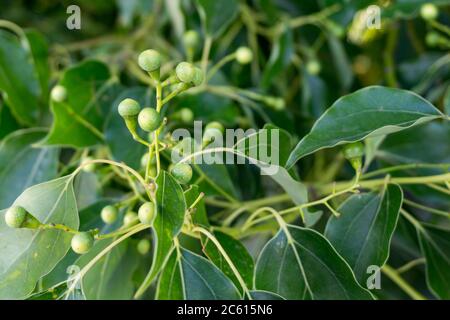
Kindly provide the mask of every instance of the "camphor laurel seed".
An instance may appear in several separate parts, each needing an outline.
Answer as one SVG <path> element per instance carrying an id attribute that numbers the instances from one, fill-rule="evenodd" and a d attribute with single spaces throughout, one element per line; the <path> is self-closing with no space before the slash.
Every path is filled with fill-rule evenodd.
<path id="1" fill-rule="evenodd" d="M 203 72 L 200 68 L 196 67 L 194 69 L 194 77 L 192 81 L 192 84 L 195 86 L 199 86 L 203 83 L 204 79 Z"/>
<path id="2" fill-rule="evenodd" d="M 66 100 L 67 96 L 67 90 L 64 86 L 60 85 L 58 85 L 54 87 L 51 92 L 51 96 L 52 100 L 58 102 L 62 102 Z"/>
<path id="3" fill-rule="evenodd" d="M 130 211 L 126 213 L 123 219 L 123 225 L 126 226 L 131 226 L 136 223 L 137 223 L 138 219 L 138 217 L 137 213 L 133 212 L 134 211 Z"/>
<path id="4" fill-rule="evenodd" d="M 176 74 L 179 80 L 184 83 L 187 84 L 191 84 L 196 76 L 196 71 L 195 67 L 191 64 L 187 62 L 182 62 L 177 65 L 176 70 Z"/>
<path id="5" fill-rule="evenodd" d="M 216 136 L 223 135 L 223 134 L 225 130 L 222 124 L 216 121 L 213 121 L 206 126 L 205 129 L 203 136 L 203 142 L 206 143 L 213 141 Z"/>
<path id="6" fill-rule="evenodd" d="M 315 60 L 312 60 L 308 62 L 306 66 L 307 72 L 312 75 L 318 75 L 321 71 L 321 65 L 319 61 Z"/>
<path id="7" fill-rule="evenodd" d="M 118 214 L 118 210 L 115 206 L 109 205 L 105 207 L 104 207 L 101 212 L 101 217 L 104 223 L 108 224 L 112 224 L 117 220 Z"/>
<path id="8" fill-rule="evenodd" d="M 82 167 L 82 169 L 84 172 L 91 173 L 95 171 L 95 164 L 93 163 L 89 163 L 89 162 L 94 160 L 94 158 L 90 157 L 84 157 L 81 163 Z M 87 164 L 88 163 L 90 164 Z"/>
<path id="9" fill-rule="evenodd" d="M 357 171 L 361 170 L 362 162 L 362 158 L 365 152 L 364 144 L 361 142 L 357 142 L 346 145 L 344 148 L 344 156 L 351 164 L 353 168 Z"/>
<path id="10" fill-rule="evenodd" d="M 155 50 L 150 49 L 143 52 L 139 55 L 138 59 L 138 63 L 140 67 L 144 70 L 148 72 L 153 72 L 159 70 L 161 66 L 161 56 L 159 52 Z"/>
<path id="11" fill-rule="evenodd" d="M 182 108 L 179 112 L 179 114 L 180 118 L 183 123 L 192 123 L 194 119 L 194 114 L 192 110 L 188 108 Z"/>
<path id="12" fill-rule="evenodd" d="M 149 240 L 147 239 L 142 239 L 138 242 L 137 247 L 137 251 L 142 255 L 146 255 L 150 250 L 151 244 Z"/>
<path id="13" fill-rule="evenodd" d="M 199 34 L 194 30 L 189 30 L 185 32 L 183 36 L 183 42 L 186 48 L 190 48 L 192 49 L 198 47 L 198 46 L 200 42 Z"/>
<path id="14" fill-rule="evenodd" d="M 252 61 L 253 57 L 253 53 L 251 49 L 247 47 L 240 47 L 236 50 L 235 55 L 236 53 L 236 59 L 238 62 L 239 63 L 244 65 L 249 63 Z"/>
<path id="15" fill-rule="evenodd" d="M 186 184 L 190 182 L 192 178 L 193 174 L 192 167 L 188 164 L 182 163 L 178 163 L 180 164 L 176 164 L 170 169 L 171 173 L 176 180 L 181 184 Z"/>
<path id="16" fill-rule="evenodd" d="M 84 254 L 88 252 L 92 247 L 94 243 L 94 238 L 92 234 L 88 232 L 81 232 L 74 235 L 71 241 L 71 246 L 73 251 L 78 254 Z"/>
<path id="17" fill-rule="evenodd" d="M 140 111 L 140 112 L 138 116 L 138 121 L 139 125 L 144 131 L 148 132 L 152 132 L 159 128 L 161 124 L 162 120 L 160 115 L 155 109 L 151 108 L 145 108 Z"/>
<path id="18" fill-rule="evenodd" d="M 141 206 L 138 211 L 138 216 L 141 223 L 144 224 L 151 225 L 153 222 L 156 215 L 155 205 L 151 202 L 147 202 L 142 205 Z"/>
<path id="19" fill-rule="evenodd" d="M 426 20 L 434 20 L 438 17 L 439 11 L 436 5 L 435 5 L 431 3 L 427 3 L 423 5 L 422 5 L 420 10 L 420 14 L 423 19 Z"/>
<path id="20" fill-rule="evenodd" d="M 148 164 L 149 158 L 149 153 L 145 153 L 141 158 L 141 159 L 140 163 L 142 168 L 146 168 Z M 156 157 L 152 157 L 151 161 L 151 165 L 157 164 L 156 163 Z"/>
<path id="21" fill-rule="evenodd" d="M 132 99 L 128 98 L 127 98 L 120 103 L 118 107 L 118 111 L 121 117 L 126 118 L 132 118 L 138 116 L 139 112 L 140 112 L 141 108 L 138 102 Z"/>
<path id="22" fill-rule="evenodd" d="M 41 225 L 39 221 L 35 218 L 21 206 L 11 206 L 7 211 L 4 216 L 5 222 L 10 228 L 19 228 L 36 229 Z"/>

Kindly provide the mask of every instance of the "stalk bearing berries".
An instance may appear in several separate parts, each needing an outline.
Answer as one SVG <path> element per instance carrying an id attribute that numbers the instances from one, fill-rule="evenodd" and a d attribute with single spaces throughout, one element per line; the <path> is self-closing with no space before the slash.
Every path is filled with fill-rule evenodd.
<path id="1" fill-rule="evenodd" d="M 139 208 L 138 212 L 138 216 L 141 223 L 144 224 L 151 225 L 153 222 L 155 218 L 156 214 L 155 205 L 151 202 L 146 202 Z"/>
<path id="2" fill-rule="evenodd" d="M 171 170 L 171 173 L 176 180 L 181 184 L 186 184 L 190 182 L 192 178 L 193 174 L 192 167 L 188 164 L 181 163 L 174 165 Z"/>
<path id="3" fill-rule="evenodd" d="M 94 243 L 94 238 L 92 234 L 88 232 L 83 232 L 75 234 L 71 241 L 71 246 L 73 251 L 78 254 L 84 254 L 88 252 L 92 247 Z"/>
<path id="4" fill-rule="evenodd" d="M 18 206 L 13 206 L 6 211 L 5 217 L 5 221 L 7 225 L 11 228 L 19 228 L 36 229 L 42 224 L 22 207 Z"/>
<path id="5" fill-rule="evenodd" d="M 159 128 L 162 122 L 161 116 L 160 115 L 155 109 L 151 108 L 143 108 L 139 114 L 138 119 L 139 126 L 145 131 L 148 132 L 152 132 Z"/>
<path id="6" fill-rule="evenodd" d="M 113 224 L 117 219 L 118 215 L 118 211 L 116 207 L 111 205 L 104 207 L 101 212 L 101 217 L 105 224 Z"/>
<path id="7" fill-rule="evenodd" d="M 239 63 L 244 65 L 250 63 L 253 59 L 253 52 L 247 47 L 241 47 L 236 50 L 236 59 L 238 62 Z"/>

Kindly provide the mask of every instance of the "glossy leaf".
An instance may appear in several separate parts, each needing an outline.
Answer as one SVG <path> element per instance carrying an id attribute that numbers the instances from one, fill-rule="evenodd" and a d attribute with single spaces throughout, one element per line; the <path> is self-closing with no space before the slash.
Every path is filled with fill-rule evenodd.
<path id="1" fill-rule="evenodd" d="M 442 299 L 450 299 L 450 230 L 444 228 L 426 225 L 418 231 L 421 250 L 425 256 L 426 262 L 426 273 L 428 286 L 434 295 Z"/>
<path id="2" fill-rule="evenodd" d="M 6 31 L 0 30 L 0 92 L 2 92 L 6 102 L 13 114 L 20 122 L 29 125 L 37 124 L 40 114 L 39 99 L 41 94 L 41 90 L 39 80 L 35 68 L 30 59 L 30 54 L 27 42 L 21 43 L 16 36 Z"/>
<path id="3" fill-rule="evenodd" d="M 213 1 L 205 0 L 197 0 L 197 5 L 202 21 L 205 32 L 209 35 L 215 37 L 219 36 L 229 25 L 234 19 L 238 12 L 238 0 L 217 0 Z"/>
<path id="4" fill-rule="evenodd" d="M 285 229 L 281 229 L 266 245 L 259 256 L 256 266 L 255 279 L 255 289 L 274 292 L 287 299 L 299 300 L 308 299 L 318 300 L 327 299 L 351 300 L 356 299 L 372 299 L 372 295 L 358 284 L 350 267 L 323 236 L 314 230 L 287 225 Z"/>
<path id="5" fill-rule="evenodd" d="M 180 251 L 174 250 L 161 276 L 158 286 L 157 299 L 162 300 L 235 300 L 240 299 L 239 293 L 231 280 L 226 277 L 221 271 L 208 260 L 182 248 Z"/>
<path id="6" fill-rule="evenodd" d="M 221 245 L 237 269 L 240 275 L 245 282 L 248 288 L 252 287 L 254 268 L 254 263 L 253 259 L 241 242 L 222 232 L 216 231 L 214 235 Z M 229 278 L 233 281 L 236 287 L 240 288 L 241 286 L 237 278 L 229 265 L 223 256 L 214 244 L 208 239 L 203 239 L 203 250 L 208 258 Z"/>
<path id="7" fill-rule="evenodd" d="M 25 34 L 29 44 L 33 63 L 34 63 L 34 68 L 39 80 L 39 82 L 41 89 L 41 101 L 47 102 L 48 98 L 49 88 L 50 75 L 49 56 L 49 51 L 48 44 L 44 36 L 40 33 L 34 30 L 27 30 Z"/>
<path id="8" fill-rule="evenodd" d="M 285 300 L 284 298 L 277 294 L 271 292 L 259 290 L 253 290 L 255 291 L 251 291 L 250 294 L 253 300 L 264 300 L 268 301 L 275 300 Z"/>
<path id="9" fill-rule="evenodd" d="M 0 257 L 0 299 L 19 299 L 26 298 L 33 290 L 38 280 L 52 270 L 55 266 L 65 255 L 70 247 L 72 235 L 62 231 L 52 230 L 43 230 L 12 229 L 6 226 L 4 219 L 5 210 L 0 212 Z M 13 204 L 22 206 L 43 223 L 58 223 L 66 225 L 77 230 L 79 223 L 75 197 L 72 183 L 74 177 L 68 176 L 62 178 L 31 187 L 23 192 Z"/>
<path id="10" fill-rule="evenodd" d="M 111 90 L 112 82 L 108 82 L 110 75 L 107 66 L 100 62 L 92 61 L 86 61 L 67 70 L 59 84 L 66 88 L 67 92 L 67 99 L 63 102 L 52 101 L 51 106 L 54 117 L 53 125 L 49 134 L 42 143 L 48 145 L 60 145 L 76 147 L 85 147 L 95 145 L 103 141 L 102 128 L 106 112 L 109 111 L 109 100 L 114 99 L 115 90 Z M 104 109 L 107 104 L 108 110 Z"/>
<path id="11" fill-rule="evenodd" d="M 400 131 L 421 123 L 442 117 L 441 113 L 430 103 L 414 93 L 403 90 L 374 86 L 362 89 L 338 100 L 329 108 L 315 124 L 310 133 L 303 138 L 292 152 L 287 165 L 292 166 L 301 158 L 322 149 L 336 146 L 345 143 L 358 141 L 372 136 L 383 135 Z"/>
<path id="12" fill-rule="evenodd" d="M 20 194 L 25 189 L 32 186 L 55 178 L 57 173 L 58 159 L 59 153 L 57 149 L 34 147 L 33 144 L 37 142 L 45 136 L 46 132 L 44 129 L 27 129 L 14 132 L 5 138 L 0 145 L 0 209 L 8 208 Z"/>
<path id="13" fill-rule="evenodd" d="M 385 264 L 389 256 L 390 243 L 396 227 L 403 198 L 402 191 L 398 185 L 389 185 L 379 194 L 374 192 L 370 193 L 355 195 L 351 196 L 338 210 L 341 214 L 340 218 L 331 217 L 328 223 L 325 231 L 325 235 L 337 251 L 349 264 L 353 270 L 358 281 L 364 285 L 368 276 L 367 271 L 369 266 L 373 265 L 381 267 Z"/>

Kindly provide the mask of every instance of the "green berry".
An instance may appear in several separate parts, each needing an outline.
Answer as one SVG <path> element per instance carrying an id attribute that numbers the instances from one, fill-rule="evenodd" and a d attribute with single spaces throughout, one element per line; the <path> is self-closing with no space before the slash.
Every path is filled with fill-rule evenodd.
<path id="1" fill-rule="evenodd" d="M 138 219 L 138 217 L 137 213 L 133 212 L 134 211 L 130 211 L 126 213 L 123 219 L 123 225 L 126 226 L 131 226 L 136 223 L 137 223 Z"/>
<path id="2" fill-rule="evenodd" d="M 192 81 L 192 84 L 195 86 L 200 86 L 202 84 L 204 79 L 203 72 L 200 68 L 196 67 L 193 69 L 195 70 L 194 77 Z"/>
<path id="3" fill-rule="evenodd" d="M 220 122 L 214 121 L 205 126 L 205 130 L 215 129 L 218 130 L 222 133 L 224 133 L 225 130 L 223 125 Z"/>
<path id="4" fill-rule="evenodd" d="M 94 158 L 90 157 L 85 157 L 82 161 L 82 169 L 85 173 L 86 172 L 90 173 L 95 171 L 95 164 L 93 163 L 85 164 L 87 163 L 94 160 Z"/>
<path id="5" fill-rule="evenodd" d="M 435 47 L 439 45 L 440 41 L 440 35 L 436 32 L 432 32 L 434 31 L 427 33 L 426 37 L 425 41 L 426 40 L 427 45 L 431 47 Z"/>
<path id="6" fill-rule="evenodd" d="M 143 52 L 139 55 L 138 62 L 139 66 L 144 70 L 148 72 L 153 72 L 159 70 L 161 66 L 161 57 L 158 51 L 152 50 L 151 49 Z"/>
<path id="7" fill-rule="evenodd" d="M 357 142 L 346 145 L 344 148 L 344 154 L 345 158 L 350 160 L 351 159 L 361 158 L 364 154 L 364 144 L 360 142 Z"/>
<path id="8" fill-rule="evenodd" d="M 183 41 L 186 48 L 197 48 L 200 42 L 199 34 L 194 30 L 189 30 L 185 32 L 183 36 Z"/>
<path id="9" fill-rule="evenodd" d="M 316 60 L 312 60 L 308 62 L 306 66 L 307 72 L 312 75 L 318 75 L 321 71 L 321 64 Z"/>
<path id="10" fill-rule="evenodd" d="M 94 238 L 92 234 L 88 232 L 80 232 L 82 233 L 77 233 L 72 239 L 71 243 L 72 249 L 75 253 L 80 254 L 84 254 L 88 252 L 92 247 L 94 243 Z"/>
<path id="11" fill-rule="evenodd" d="M 147 239 L 143 239 L 139 241 L 137 245 L 137 251 L 142 255 L 146 255 L 150 250 L 151 244 L 149 240 Z"/>
<path id="12" fill-rule="evenodd" d="M 120 103 L 118 107 L 118 111 L 121 117 L 126 118 L 132 117 L 136 117 L 139 113 L 141 109 L 139 103 L 133 99 L 127 98 Z"/>
<path id="13" fill-rule="evenodd" d="M 151 108 L 146 108 L 142 109 L 138 116 L 138 121 L 139 125 L 144 131 L 148 132 L 152 132 L 159 128 L 162 122 L 161 118 L 159 114 L 155 109 Z"/>
<path id="14" fill-rule="evenodd" d="M 182 62 L 177 65 L 176 70 L 176 74 L 179 80 L 184 83 L 187 84 L 191 84 L 196 76 L 196 71 L 195 67 L 191 64 L 187 62 Z"/>
<path id="15" fill-rule="evenodd" d="M 54 87 L 51 92 L 51 99 L 57 102 L 62 102 L 66 100 L 67 96 L 67 91 L 65 87 L 61 85 L 58 85 Z"/>
<path id="16" fill-rule="evenodd" d="M 191 123 L 194 119 L 194 114 L 192 110 L 188 108 L 182 108 L 179 112 L 180 118 L 183 123 Z"/>
<path id="17" fill-rule="evenodd" d="M 148 164 L 149 156 L 148 152 L 147 154 L 146 152 L 142 157 L 140 163 L 142 168 L 146 168 Z M 151 161 L 151 165 L 157 164 L 156 163 L 156 158 L 157 157 L 153 156 Z"/>
<path id="18" fill-rule="evenodd" d="M 151 202 L 146 202 L 139 208 L 138 212 L 138 216 L 141 223 L 150 225 L 151 224 L 152 224 L 156 214 L 155 205 Z"/>
<path id="19" fill-rule="evenodd" d="M 171 170 L 171 173 L 176 180 L 181 184 L 185 184 L 189 183 L 192 178 L 193 174 L 192 167 L 188 164 L 180 163 L 174 165 Z"/>
<path id="20" fill-rule="evenodd" d="M 104 207 L 101 212 L 101 217 L 103 221 L 107 224 L 112 224 L 117 220 L 118 212 L 117 208 L 114 206 L 110 205 L 105 207 Z"/>
<path id="21" fill-rule="evenodd" d="M 11 228 L 21 228 L 25 222 L 27 217 L 28 213 L 23 207 L 18 206 L 14 206 L 10 208 L 6 211 L 5 217 L 5 221 L 7 225 Z"/>
<path id="22" fill-rule="evenodd" d="M 247 64 L 251 62 L 253 58 L 253 53 L 250 48 L 246 47 L 241 47 L 236 50 L 236 60 L 241 64 Z"/>
<path id="23" fill-rule="evenodd" d="M 435 5 L 431 3 L 427 3 L 423 5 L 422 5 L 420 10 L 420 14 L 423 19 L 426 20 L 434 20 L 438 17 L 439 11 L 436 5 Z"/>

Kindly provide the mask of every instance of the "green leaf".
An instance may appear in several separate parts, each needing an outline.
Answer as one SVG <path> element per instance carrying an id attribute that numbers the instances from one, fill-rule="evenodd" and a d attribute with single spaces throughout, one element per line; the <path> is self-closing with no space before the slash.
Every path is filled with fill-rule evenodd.
<path id="1" fill-rule="evenodd" d="M 82 279 L 82 290 L 87 300 L 127 300 L 132 298 L 135 290 L 134 285 L 132 280 L 134 271 L 136 270 L 139 260 L 139 255 L 135 249 L 135 245 L 130 241 L 124 241 L 112 249 L 103 257 L 86 273 Z M 110 244 L 114 241 L 110 239 L 97 242 L 91 250 L 86 254 L 80 257 L 75 264 L 81 269 Z"/>
<path id="2" fill-rule="evenodd" d="M 325 148 L 330 148 L 338 145 L 362 140 L 368 137 L 388 134 L 400 131 L 418 124 L 430 121 L 442 117 L 442 113 L 427 101 L 414 93 L 408 91 L 377 86 L 372 86 L 360 90 L 352 94 L 345 96 L 334 103 L 315 124 L 310 133 L 302 139 L 290 155 L 287 166 L 291 168 L 300 158 Z"/>
<path id="3" fill-rule="evenodd" d="M 11 109 L 14 116 L 23 124 L 32 125 L 37 123 L 39 118 L 39 98 L 41 94 L 39 79 L 30 58 L 31 54 L 24 44 L 21 43 L 17 37 L 8 32 L 0 30 L 0 91 L 4 93 L 4 97 L 7 104 Z"/>
<path id="4" fill-rule="evenodd" d="M 418 231 L 420 246 L 426 260 L 426 277 L 428 286 L 435 296 L 444 299 L 450 299 L 450 230 L 435 226 L 427 225 L 423 225 Z"/>
<path id="5" fill-rule="evenodd" d="M 22 299 L 27 297 L 33 290 L 38 280 L 52 270 L 65 255 L 70 247 L 72 235 L 59 230 L 41 230 L 11 229 L 4 222 L 5 210 L 0 212 L 0 269 L 0 299 Z M 31 187 L 23 192 L 13 204 L 23 207 L 43 223 L 59 223 L 78 230 L 79 223 L 75 197 L 72 183 L 74 176 L 67 176 L 55 180 Z"/>
<path id="6" fill-rule="evenodd" d="M 173 240 L 180 232 L 184 222 L 186 207 L 186 201 L 184 197 L 183 190 L 176 180 L 168 172 L 162 171 L 156 180 L 157 189 L 156 193 L 157 213 L 153 226 L 154 234 L 153 233 L 154 243 L 154 253 L 152 266 L 141 288 L 147 288 L 162 269 L 168 258 L 173 247 Z"/>
<path id="7" fill-rule="evenodd" d="M 250 292 L 250 294 L 253 300 L 267 300 L 265 301 L 274 300 L 285 300 L 284 298 L 279 295 L 272 292 L 265 291 L 259 290 L 254 290 Z"/>
<path id="8" fill-rule="evenodd" d="M 218 231 L 215 231 L 214 235 L 231 260 L 248 287 L 251 288 L 252 286 L 254 270 L 254 263 L 253 259 L 241 242 L 226 234 Z M 203 244 L 203 250 L 207 257 L 229 278 L 233 281 L 236 287 L 241 288 L 240 284 L 237 278 L 227 262 L 215 245 L 208 239 L 204 239 Z"/>
<path id="9" fill-rule="evenodd" d="M 350 88 L 353 82 L 354 78 L 351 65 L 348 57 L 344 47 L 340 39 L 335 36 L 331 33 L 327 37 L 328 42 L 335 66 L 338 77 L 341 84 L 342 89 L 346 90 Z"/>
<path id="10" fill-rule="evenodd" d="M 157 295 L 157 299 L 162 300 L 239 300 L 240 296 L 232 281 L 225 276 L 221 271 L 208 260 L 189 251 L 181 248 L 180 251 L 174 250 L 161 276 L 158 286 Z"/>
<path id="11" fill-rule="evenodd" d="M 353 300 L 358 299 L 372 299 L 371 293 L 364 289 L 358 284 L 350 267 L 322 235 L 313 230 L 290 225 L 285 225 L 274 238 L 269 241 L 263 249 L 256 264 L 255 281 L 255 288 L 259 290 L 265 290 L 276 293 L 287 299 L 301 300 L 306 299 L 320 300 L 325 299 Z"/>
<path id="12" fill-rule="evenodd" d="M 48 44 L 45 38 L 42 34 L 37 31 L 33 30 L 27 30 L 25 34 L 29 44 L 36 72 L 38 77 L 41 90 L 41 99 L 46 105 L 48 100 L 49 86 L 50 76 L 49 55 L 49 51 Z"/>
<path id="13" fill-rule="evenodd" d="M 135 142 L 126 126 L 123 118 L 118 113 L 118 106 L 120 102 L 126 98 L 130 98 L 136 100 L 143 107 L 149 105 L 152 97 L 151 92 L 148 88 L 136 87 L 123 91 L 114 102 L 107 120 L 105 124 L 105 138 L 114 160 L 119 162 L 123 162 L 135 169 L 139 169 L 141 157 L 149 150 L 144 145 Z M 146 137 L 141 129 L 137 129 L 141 137 Z"/>
<path id="14" fill-rule="evenodd" d="M 207 0 L 197 0 L 197 5 L 199 13 L 200 14 L 205 32 L 208 36 L 217 37 L 227 28 L 234 19 L 238 12 L 238 0 L 217 0 L 213 1 Z"/>
<path id="15" fill-rule="evenodd" d="M 110 80 L 110 74 L 107 66 L 100 62 L 94 61 L 86 61 L 67 70 L 59 84 L 66 88 L 67 92 L 67 99 L 63 102 L 51 101 L 51 108 L 54 115 L 54 121 L 50 132 L 42 143 L 48 145 L 59 145 L 75 147 L 86 147 L 95 145 L 103 141 L 102 127 L 105 116 L 109 108 L 112 99 L 114 99 L 117 90 L 111 87 L 114 81 Z"/>
<path id="16" fill-rule="evenodd" d="M 57 149 L 43 148 L 34 147 L 33 144 L 42 139 L 47 132 L 43 129 L 26 129 L 17 131 L 7 136 L 0 145 L 0 208 L 5 208 L 9 207 L 22 191 L 29 187 L 55 178 L 57 173 L 58 159 L 59 153 Z"/>
<path id="17" fill-rule="evenodd" d="M 379 194 L 374 192 L 365 194 L 353 195 L 346 201 L 342 205 L 338 210 L 342 215 L 340 218 L 331 217 L 328 223 L 325 231 L 325 235 L 337 251 L 349 264 L 353 270 L 357 279 L 361 284 L 365 284 L 368 276 L 367 269 L 370 265 L 375 265 L 381 268 L 386 262 L 389 256 L 390 243 L 393 235 L 396 228 L 403 197 L 401 188 L 396 185 L 389 185 Z"/>

